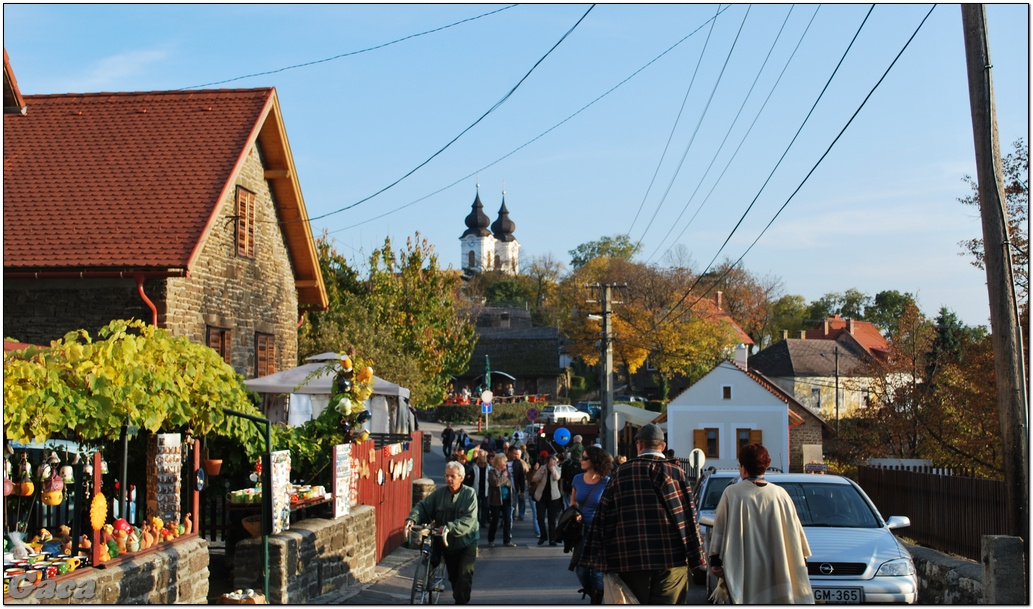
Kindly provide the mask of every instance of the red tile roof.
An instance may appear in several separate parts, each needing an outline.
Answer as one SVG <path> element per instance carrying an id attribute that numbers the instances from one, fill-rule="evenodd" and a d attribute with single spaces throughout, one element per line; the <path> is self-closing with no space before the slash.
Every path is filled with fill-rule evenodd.
<path id="1" fill-rule="evenodd" d="M 189 270 L 253 142 L 259 141 L 269 169 L 280 170 L 278 178 L 270 179 L 299 286 L 299 308 L 326 308 L 326 292 L 273 88 L 256 89 L 45 95 L 25 95 L 26 114 L 6 114 L 3 121 L 4 167 L 3 253 L 5 274 L 22 271 L 56 271 Z"/>
<path id="2" fill-rule="evenodd" d="M 806 332 L 805 339 L 821 339 L 836 340 L 845 332 L 854 338 L 859 344 L 872 353 L 886 353 L 889 349 L 889 343 L 871 322 L 843 319 L 838 314 L 827 319 L 821 324 Z"/>
<path id="3" fill-rule="evenodd" d="M 50 268 L 186 268 L 221 200 L 221 196 L 272 93 L 271 88 L 239 91 L 75 94 L 71 95 L 25 96 L 28 112 L 23 116 L 4 117 L 4 265 L 6 270 Z"/>

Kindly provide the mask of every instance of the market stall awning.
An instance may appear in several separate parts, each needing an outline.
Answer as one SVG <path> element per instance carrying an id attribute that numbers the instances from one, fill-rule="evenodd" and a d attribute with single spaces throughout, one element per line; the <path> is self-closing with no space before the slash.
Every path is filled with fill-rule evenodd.
<path id="1" fill-rule="evenodd" d="M 327 370 L 306 382 L 310 374 L 324 367 L 327 361 L 339 360 L 340 356 L 335 353 L 325 353 L 305 359 L 313 363 L 304 364 L 295 368 L 274 373 L 266 376 L 245 380 L 244 384 L 250 389 L 258 393 L 275 394 L 332 394 L 331 388 L 336 370 Z M 410 395 L 410 390 L 375 376 L 374 377 L 373 394 L 378 395 L 395 396 L 408 399 Z"/>

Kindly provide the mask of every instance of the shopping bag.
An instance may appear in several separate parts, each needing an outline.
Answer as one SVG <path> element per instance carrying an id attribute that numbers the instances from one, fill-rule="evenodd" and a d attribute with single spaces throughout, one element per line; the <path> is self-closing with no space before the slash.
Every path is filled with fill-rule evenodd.
<path id="1" fill-rule="evenodd" d="M 605 573 L 603 580 L 603 604 L 639 604 L 638 600 L 627 585 L 621 580 L 619 576 L 613 573 Z"/>
<path id="2" fill-rule="evenodd" d="M 731 604 L 731 600 L 725 583 L 725 579 L 723 577 L 718 580 L 718 584 L 712 592 L 709 598 L 712 604 Z"/>

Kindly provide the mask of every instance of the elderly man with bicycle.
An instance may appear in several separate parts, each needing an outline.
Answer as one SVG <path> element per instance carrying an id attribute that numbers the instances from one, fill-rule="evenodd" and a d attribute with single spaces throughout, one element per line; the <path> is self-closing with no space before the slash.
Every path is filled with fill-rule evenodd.
<path id="1" fill-rule="evenodd" d="M 463 485 L 465 469 L 459 462 L 451 461 L 445 464 L 445 486 L 436 490 L 419 502 L 412 510 L 405 523 L 406 538 L 414 525 L 433 523 L 436 536 L 432 564 L 435 568 L 443 558 L 456 604 L 467 604 L 470 598 L 479 534 L 477 498 L 473 488 Z"/>

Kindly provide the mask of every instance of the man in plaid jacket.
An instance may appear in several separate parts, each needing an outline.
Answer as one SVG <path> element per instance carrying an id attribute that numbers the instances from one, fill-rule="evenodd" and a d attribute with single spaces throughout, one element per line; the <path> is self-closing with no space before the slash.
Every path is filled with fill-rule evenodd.
<path id="1" fill-rule="evenodd" d="M 705 569 L 706 565 L 689 483 L 684 472 L 676 462 L 667 460 L 663 452 L 666 446 L 662 429 L 653 424 L 646 424 L 635 436 L 638 456 L 617 468 L 598 505 L 579 564 L 584 567 L 617 574 L 628 586 L 641 604 L 684 604 L 686 597 L 690 569 Z"/>

